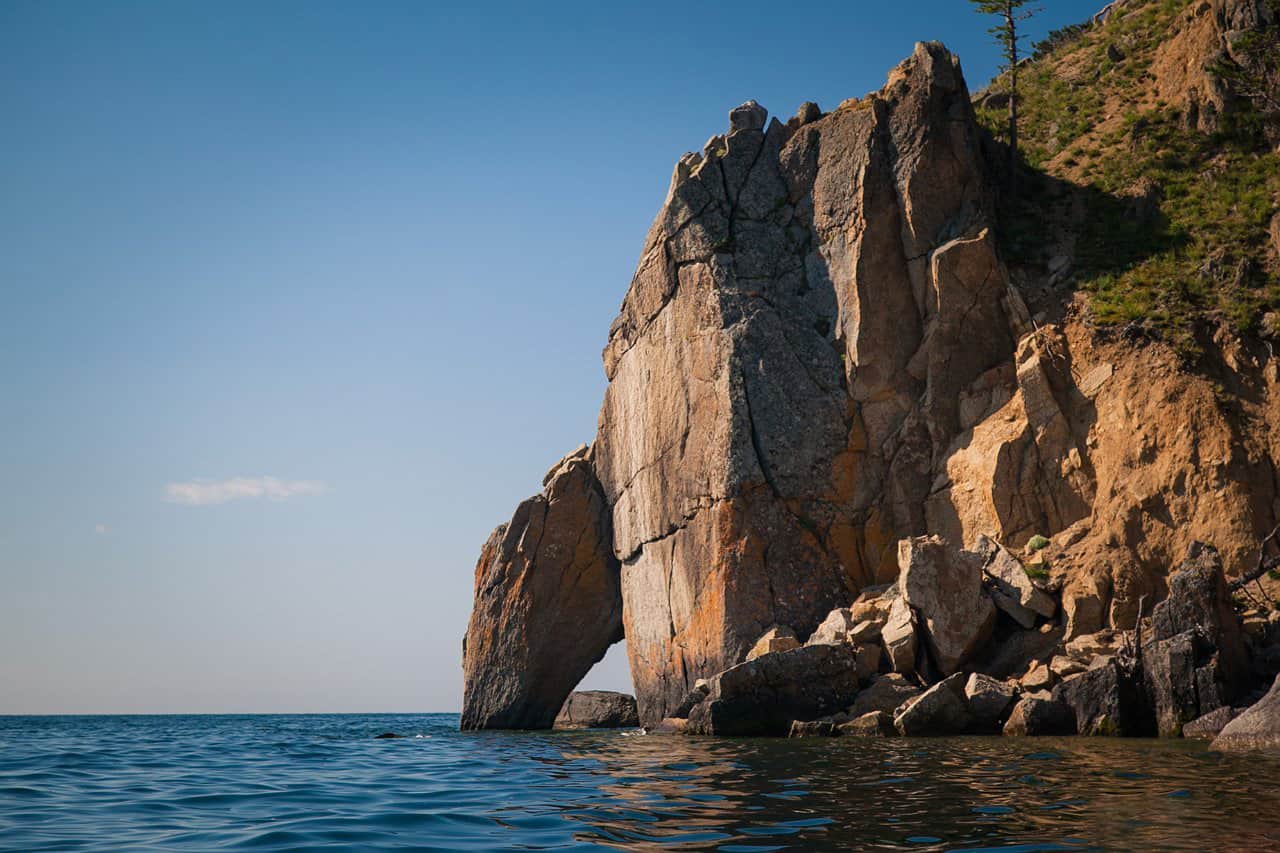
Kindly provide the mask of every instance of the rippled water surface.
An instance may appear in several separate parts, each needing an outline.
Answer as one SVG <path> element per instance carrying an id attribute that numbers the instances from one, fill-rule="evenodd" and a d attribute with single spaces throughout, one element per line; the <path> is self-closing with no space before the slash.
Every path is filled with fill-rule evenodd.
<path id="1" fill-rule="evenodd" d="M 0 846 L 7 849 L 208 848 L 224 846 L 281 849 L 327 845 L 357 849 L 400 847 L 467 850 L 599 848 L 747 851 L 821 849 L 886 850 L 1004 849 L 1029 850 L 1280 850 L 1280 755 L 1225 756 L 1209 752 L 1202 743 L 1091 739 L 785 740 L 715 740 L 616 733 L 458 733 L 456 715 L 290 715 L 274 716 L 0 717 Z M 397 741 L 372 739 L 387 730 L 410 735 Z"/>

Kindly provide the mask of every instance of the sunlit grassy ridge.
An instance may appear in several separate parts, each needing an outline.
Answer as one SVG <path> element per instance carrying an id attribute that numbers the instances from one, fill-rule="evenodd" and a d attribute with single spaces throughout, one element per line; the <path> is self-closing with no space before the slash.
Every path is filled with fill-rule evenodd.
<path id="1" fill-rule="evenodd" d="M 1103 25 L 1067 32 L 1020 71 L 1021 154 L 1025 165 L 1017 201 L 1004 203 L 1004 240 L 1014 261 L 1044 263 L 1066 233 L 1074 235 L 1075 285 L 1089 294 L 1095 320 L 1101 324 L 1138 323 L 1184 350 L 1194 350 L 1194 330 L 1206 320 L 1224 320 L 1240 332 L 1252 329 L 1263 312 L 1280 304 L 1275 264 L 1266 251 L 1268 225 L 1280 199 L 1280 159 L 1263 137 L 1261 115 L 1245 100 L 1211 134 L 1194 130 L 1178 108 L 1156 98 L 1152 66 L 1158 50 L 1188 6 L 1185 0 L 1149 0 L 1123 6 Z M 978 99 L 978 117 L 997 139 L 1004 140 L 1006 111 L 998 100 Z M 1007 79 L 996 79 L 987 92 L 1007 93 Z"/>

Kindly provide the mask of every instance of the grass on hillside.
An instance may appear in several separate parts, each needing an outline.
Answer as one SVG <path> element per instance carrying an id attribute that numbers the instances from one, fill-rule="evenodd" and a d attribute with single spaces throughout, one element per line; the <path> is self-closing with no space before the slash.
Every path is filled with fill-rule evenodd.
<path id="1" fill-rule="evenodd" d="M 1173 106 L 1152 100 L 1150 69 L 1157 48 L 1187 4 L 1184 0 L 1150 0 L 1120 8 L 1106 24 L 1065 34 L 1056 45 L 1020 70 L 1020 132 L 1023 166 L 1018 201 L 1002 210 L 1004 243 L 1014 261 L 1045 264 L 1057 228 L 1075 231 L 1076 285 L 1089 294 L 1094 317 L 1101 325 L 1139 323 L 1189 355 L 1195 354 L 1195 329 L 1205 320 L 1224 320 L 1239 331 L 1251 331 L 1263 311 L 1280 306 L 1280 285 L 1266 255 L 1267 228 L 1280 200 L 1280 157 L 1263 140 L 1258 119 L 1246 104 L 1212 135 L 1189 129 L 1184 117 Z M 1005 138 L 1005 109 L 978 105 L 978 118 L 998 141 Z M 1145 178 L 1160 187 L 1145 217 L 1133 195 Z M 988 91 L 1000 92 L 1007 80 L 996 79 Z"/>

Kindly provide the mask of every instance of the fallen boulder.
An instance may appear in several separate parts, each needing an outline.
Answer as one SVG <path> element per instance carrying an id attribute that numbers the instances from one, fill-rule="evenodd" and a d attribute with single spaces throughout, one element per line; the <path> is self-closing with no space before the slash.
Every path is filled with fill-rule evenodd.
<path id="1" fill-rule="evenodd" d="M 807 645 L 835 645 L 850 642 L 849 635 L 855 624 L 849 608 L 838 608 L 831 611 L 824 620 L 807 640 Z"/>
<path id="2" fill-rule="evenodd" d="M 1076 733 L 1076 721 L 1071 708 L 1059 702 L 1026 696 L 1016 704 L 1003 729 L 1003 734 L 1007 736 L 1036 736 L 1071 735 Z"/>
<path id="3" fill-rule="evenodd" d="M 1279 676 L 1265 696 L 1226 725 L 1210 745 L 1212 749 L 1223 751 L 1237 751 L 1251 749 L 1280 749 L 1280 677 Z"/>
<path id="4" fill-rule="evenodd" d="M 1012 684 L 978 673 L 973 673 L 968 678 L 964 690 L 972 717 L 971 729 L 981 732 L 998 732 L 1005 719 L 1007 713 L 1017 698 L 1017 688 Z"/>
<path id="5" fill-rule="evenodd" d="M 710 679 L 707 695 L 689 713 L 687 731 L 696 734 L 786 736 L 794 721 L 815 720 L 846 708 L 858 693 L 857 651 L 853 646 L 820 644 L 767 654 L 725 670 Z"/>
<path id="6" fill-rule="evenodd" d="M 582 729 L 638 727 L 639 722 L 636 699 L 631 695 L 610 691 L 576 691 L 570 694 L 554 721 L 553 729 Z"/>
<path id="7" fill-rule="evenodd" d="M 895 713 L 893 722 L 897 731 L 904 736 L 928 736 L 958 734 L 962 732 L 970 725 L 971 716 L 964 690 L 965 676 L 961 673 L 956 673 L 933 686 L 917 697 L 908 701 Z"/>
<path id="8" fill-rule="evenodd" d="M 939 536 L 905 539 L 899 542 L 898 559 L 903 597 L 920 615 L 923 621 L 925 641 L 936 665 L 943 675 L 955 673 L 990 636 L 995 623 L 995 607 L 983 590 L 981 558 L 975 554 L 952 547 Z"/>
<path id="9" fill-rule="evenodd" d="M 899 673 L 889 673 L 879 675 L 872 679 L 869 686 L 860 692 L 848 710 L 850 716 L 858 718 L 875 711 L 883 712 L 890 715 L 909 700 L 918 696 L 923 692 L 922 688 L 911 682 Z"/>

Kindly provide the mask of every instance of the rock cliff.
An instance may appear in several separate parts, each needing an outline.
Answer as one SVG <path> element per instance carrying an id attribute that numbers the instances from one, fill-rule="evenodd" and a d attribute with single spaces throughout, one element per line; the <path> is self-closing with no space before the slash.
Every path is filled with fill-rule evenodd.
<path id="1" fill-rule="evenodd" d="M 931 534 L 984 553 L 1049 536 L 1042 567 L 1062 595 L 1067 638 L 1134 623 L 1140 596 L 1163 597 L 1165 575 L 1196 538 L 1216 544 L 1229 573 L 1240 573 L 1276 518 L 1277 362 L 1260 344 L 1223 339 L 1215 375 L 1188 372 L 1165 350 L 1102 339 L 1071 308 L 1035 322 L 998 253 L 995 187 L 959 61 L 940 44 L 929 42 L 891 72 L 886 87 L 824 115 L 810 103 L 783 124 L 752 101 L 730 112 L 730 130 L 679 161 L 603 354 L 608 384 L 593 445 L 568 457 L 485 546 L 477 569 L 476 604 L 466 639 L 464 727 L 546 727 L 585 670 L 625 633 L 642 724 L 669 717 L 700 681 L 742 664 L 762 634 L 784 625 L 804 642 L 835 608 L 848 606 L 863 588 L 897 578 L 899 540 Z M 970 652 L 925 618 L 926 666 L 947 674 Z M 1029 588 L 1003 592 L 1016 617 L 1035 621 Z M 898 619 L 911 623 L 930 590 L 910 588 Z M 983 609 L 982 641 L 996 618 L 989 601 L 965 587 Z"/>

